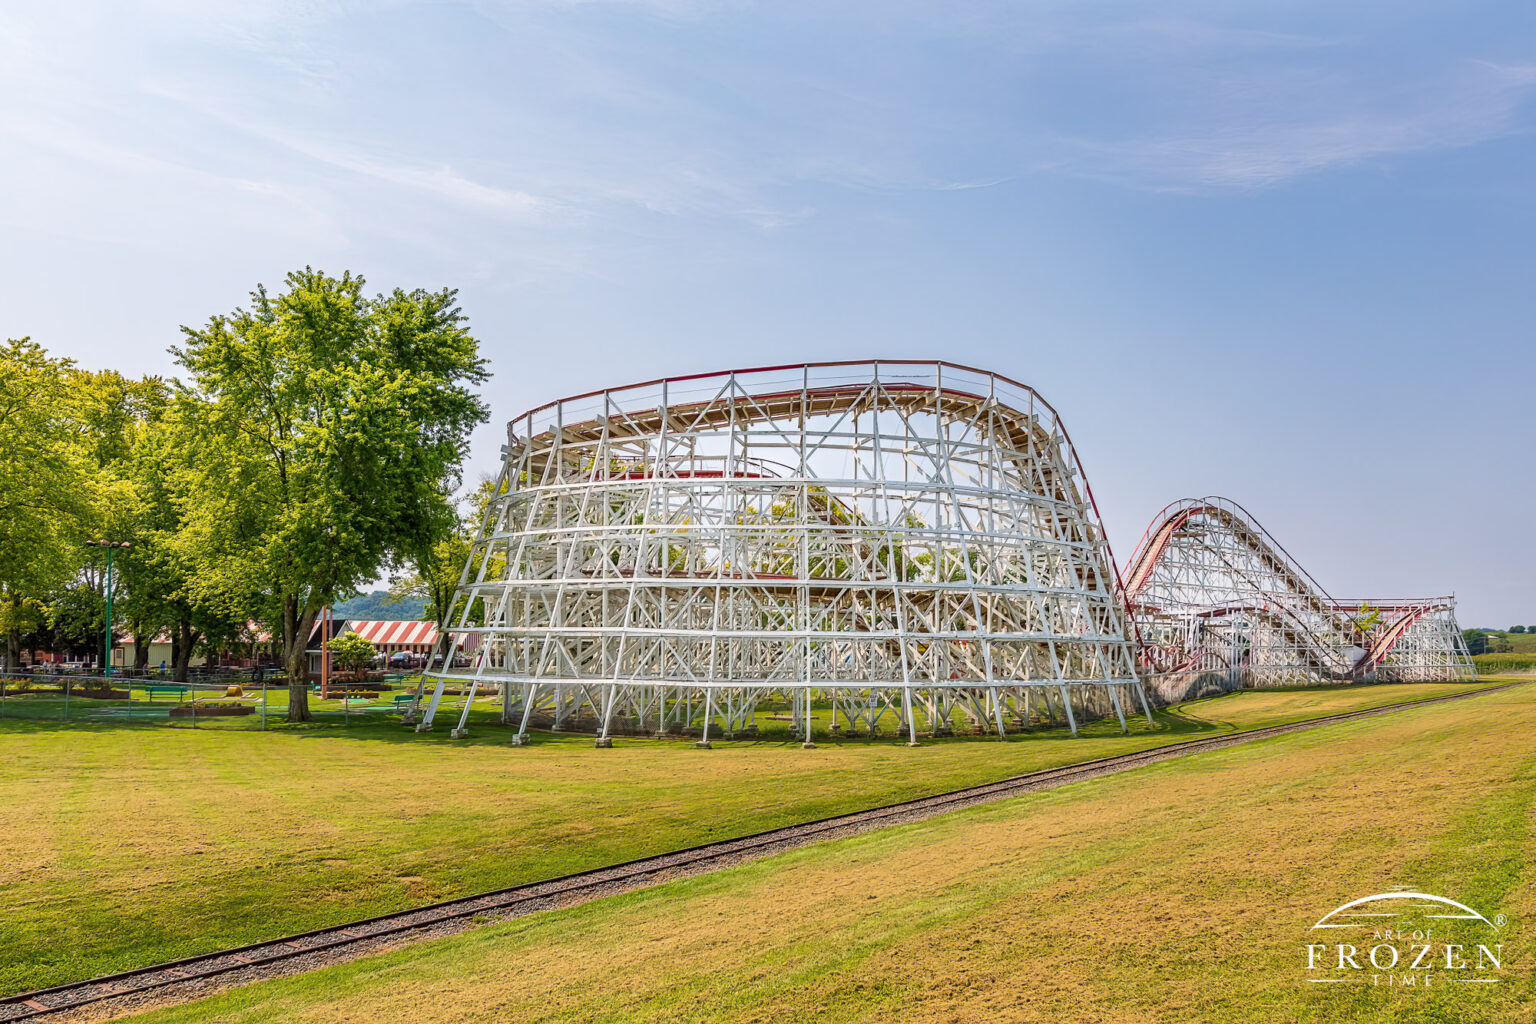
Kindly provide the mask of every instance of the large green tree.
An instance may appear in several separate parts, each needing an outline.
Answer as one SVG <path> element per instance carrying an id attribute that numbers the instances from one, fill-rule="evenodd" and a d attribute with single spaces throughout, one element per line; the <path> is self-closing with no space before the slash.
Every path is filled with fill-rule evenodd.
<path id="1" fill-rule="evenodd" d="M 188 373 L 183 405 L 185 420 L 197 433 L 197 490 L 185 503 L 190 538 L 209 556 L 199 575 L 202 592 L 237 597 L 256 589 L 271 595 L 290 687 L 289 721 L 309 720 L 306 648 L 316 617 L 325 606 L 396 568 L 416 562 L 451 531 L 455 518 L 451 499 L 472 428 L 488 414 L 473 388 L 489 377 L 453 291 L 396 291 L 367 298 L 363 279 L 346 273 L 338 279 L 308 268 L 288 275 L 280 296 L 258 286 L 248 306 L 184 331 L 185 341 L 172 352 Z"/>
<path id="2" fill-rule="evenodd" d="M 143 668 L 149 636 L 166 625 L 158 612 L 158 582 L 146 569 L 153 552 L 147 545 L 150 509 L 138 482 L 138 455 L 147 435 L 167 411 L 171 387 L 159 377 L 129 378 L 114 370 L 91 371 L 74 370 L 69 383 L 75 400 L 82 453 L 90 479 L 91 530 L 95 537 L 132 546 L 113 551 L 114 630 L 125 621 L 136 640 L 136 667 Z M 82 631 L 91 633 L 99 652 L 104 642 L 103 593 L 106 583 L 106 556 L 102 548 L 87 548 L 85 560 L 69 593 L 54 602 L 49 617 L 57 630 L 83 640 Z"/>
<path id="3" fill-rule="evenodd" d="M 92 519 L 90 472 L 81 438 L 76 392 L 71 386 L 72 363 L 50 357 L 40 346 L 26 338 L 6 341 L 0 348 L 0 479 L 5 482 L 0 488 L 0 626 L 6 634 L 5 657 L 7 669 L 18 667 L 20 633 L 39 624 L 47 598 L 66 584 L 81 564 L 81 543 Z"/>
<path id="4" fill-rule="evenodd" d="M 172 650 L 171 669 L 174 680 L 186 681 L 191 658 L 200 646 L 208 650 L 225 649 L 248 641 L 247 628 L 253 618 L 264 620 L 272 613 L 265 595 L 252 584 L 241 587 L 237 577 L 209 585 L 223 564 L 217 544 L 227 538 L 211 536 L 194 512 L 203 503 L 202 440 L 197 417 L 188 422 L 186 401 L 159 414 L 138 437 L 128 471 L 136 496 L 135 545 L 126 555 L 124 615 L 136 637 L 136 668 L 147 668 L 148 640 L 162 632 L 169 636 Z"/>

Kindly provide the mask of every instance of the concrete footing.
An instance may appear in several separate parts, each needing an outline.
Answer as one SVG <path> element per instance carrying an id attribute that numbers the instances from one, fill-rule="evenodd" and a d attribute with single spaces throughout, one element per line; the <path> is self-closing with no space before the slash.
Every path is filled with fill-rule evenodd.
<path id="1" fill-rule="evenodd" d="M 600 737 L 595 740 L 594 745 L 597 748 L 612 748 L 612 739 L 609 737 Z"/>
<path id="2" fill-rule="evenodd" d="M 452 738 L 459 739 L 466 738 L 468 735 L 468 728 L 454 728 L 450 734 Z"/>
<path id="3" fill-rule="evenodd" d="M 695 746 L 700 749 L 712 749 L 712 742 L 705 740 L 696 742 Z"/>
<path id="4" fill-rule="evenodd" d="M 416 725 L 414 731 L 418 733 L 425 733 L 433 731 L 433 726 L 429 723 L 423 722 Z"/>

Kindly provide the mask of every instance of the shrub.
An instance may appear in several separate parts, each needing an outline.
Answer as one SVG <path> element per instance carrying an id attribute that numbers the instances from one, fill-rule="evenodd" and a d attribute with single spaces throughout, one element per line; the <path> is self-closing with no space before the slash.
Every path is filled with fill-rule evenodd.
<path id="1" fill-rule="evenodd" d="M 352 670 L 355 678 L 361 679 L 363 672 L 373 662 L 376 652 L 372 643 L 356 632 L 349 631 L 326 642 L 327 646 L 339 668 Z"/>

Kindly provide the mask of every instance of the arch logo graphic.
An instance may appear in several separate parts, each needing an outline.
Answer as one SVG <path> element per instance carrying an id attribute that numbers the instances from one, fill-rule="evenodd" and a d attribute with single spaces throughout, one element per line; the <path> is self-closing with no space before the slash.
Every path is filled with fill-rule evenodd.
<path id="1" fill-rule="evenodd" d="M 1504 948 L 1499 936 L 1507 922 L 1502 914 L 1491 919 L 1463 903 L 1433 894 L 1403 889 L 1354 899 L 1325 914 L 1311 929 L 1317 940 L 1305 945 L 1307 984 L 1355 984 L 1386 987 L 1423 988 L 1448 984 L 1496 984 L 1502 980 Z"/>

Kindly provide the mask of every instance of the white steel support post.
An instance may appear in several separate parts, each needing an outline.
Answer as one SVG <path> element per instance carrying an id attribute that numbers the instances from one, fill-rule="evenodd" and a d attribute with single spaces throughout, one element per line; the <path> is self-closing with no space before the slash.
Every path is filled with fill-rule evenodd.
<path id="1" fill-rule="evenodd" d="M 812 749 L 816 747 L 812 737 L 812 692 L 808 687 L 804 692 L 804 741 L 802 745 L 803 749 Z"/>
<path id="2" fill-rule="evenodd" d="M 433 693 L 420 723 L 414 728 L 417 733 L 432 731 L 434 718 L 445 688 L 447 675 L 440 675 L 434 687 Z"/>
<path id="3" fill-rule="evenodd" d="M 525 704 L 518 731 L 513 738 L 513 745 L 526 745 L 529 741 L 528 727 L 537 698 L 539 685 L 537 681 L 532 681 L 527 686 L 526 691 Z"/>
<path id="4" fill-rule="evenodd" d="M 1066 717 L 1072 734 L 1075 738 L 1078 734 L 1078 730 L 1070 697 L 1069 688 L 1065 685 L 1061 685 L 1060 690 Z"/>
<path id="5" fill-rule="evenodd" d="M 1116 686 L 1111 685 L 1106 687 L 1108 691 L 1117 717 L 1119 722 L 1122 734 L 1129 734 L 1128 727 Z"/>
<path id="6" fill-rule="evenodd" d="M 1144 713 L 1149 726 L 1155 726 L 1152 709 L 1149 703 L 1143 686 L 1139 684 L 1132 688 L 1139 698 Z"/>
<path id="7" fill-rule="evenodd" d="M 710 687 L 705 687 L 705 708 L 701 739 L 696 745 L 705 749 L 711 749 L 711 744 L 709 737 L 709 731 L 714 709 L 714 689 Z"/>
<path id="8" fill-rule="evenodd" d="M 478 687 L 479 681 L 478 677 L 471 681 L 470 687 L 467 693 L 463 709 L 457 727 L 449 734 L 454 738 L 463 738 L 467 736 L 467 722 Z"/>
<path id="9" fill-rule="evenodd" d="M 600 734 L 596 742 L 596 747 L 605 748 L 613 746 L 610 734 L 611 718 L 619 697 L 619 685 L 616 681 L 609 684 L 603 698 L 602 720 Z"/>

